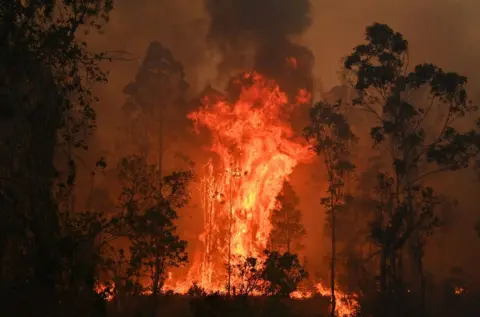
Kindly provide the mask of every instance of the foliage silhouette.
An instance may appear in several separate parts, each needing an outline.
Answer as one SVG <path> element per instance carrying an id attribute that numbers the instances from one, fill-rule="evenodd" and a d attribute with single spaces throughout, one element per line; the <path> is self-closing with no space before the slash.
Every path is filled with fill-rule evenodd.
<path id="1" fill-rule="evenodd" d="M 408 247 L 412 265 L 419 275 L 418 285 L 415 289 L 419 295 L 419 312 L 424 314 L 425 296 L 425 279 L 423 267 L 423 261 L 426 238 L 439 223 L 436 214 L 436 207 L 440 202 L 440 197 L 434 193 L 433 189 L 425 185 L 426 178 L 442 173 L 468 168 L 478 153 L 478 148 L 475 143 L 478 133 L 473 129 L 465 131 L 457 130 L 454 125 L 455 120 L 476 114 L 477 108 L 468 99 L 465 86 L 467 78 L 452 72 L 446 72 L 434 65 L 426 63 L 415 66 L 410 70 L 408 56 L 408 43 L 400 33 L 394 31 L 385 24 L 374 23 L 366 29 L 366 44 L 357 45 L 351 54 L 345 58 L 344 66 L 356 90 L 356 96 L 353 100 L 353 107 L 364 110 L 372 116 L 375 121 L 370 133 L 375 150 L 388 152 L 392 169 L 380 172 L 378 180 L 378 215 L 372 223 L 372 239 L 381 247 L 380 283 L 385 306 L 391 310 L 384 315 L 401 314 L 402 259 L 401 252 L 404 246 Z"/>
<path id="2" fill-rule="evenodd" d="M 306 232 L 301 220 L 302 215 L 300 210 L 298 209 L 299 199 L 292 187 L 286 180 L 283 185 L 282 190 L 276 197 L 276 208 L 272 211 L 271 222 L 273 227 L 270 236 L 270 242 L 272 250 L 294 253 L 300 251 L 303 247 L 301 240 L 306 234 Z"/>
<path id="3" fill-rule="evenodd" d="M 331 279 L 330 283 L 331 291 L 331 317 L 335 317 L 336 311 L 335 283 L 336 279 L 335 270 L 336 248 L 336 232 L 337 228 L 336 219 L 337 214 L 345 204 L 347 197 L 344 187 L 345 187 L 344 179 L 349 172 L 353 171 L 355 167 L 349 159 L 348 146 L 357 139 L 351 129 L 347 121 L 346 117 L 342 114 L 340 109 L 341 103 L 330 104 L 326 102 L 322 101 L 313 106 L 310 110 L 310 125 L 304 129 L 305 136 L 312 144 L 311 148 L 314 152 L 323 157 L 324 164 L 328 181 L 327 197 L 322 198 L 321 203 L 325 208 L 326 212 L 330 215 L 329 222 L 331 234 Z"/>
<path id="4" fill-rule="evenodd" d="M 91 91 L 92 83 L 105 83 L 106 75 L 100 68 L 98 62 L 115 56 L 104 53 L 94 53 L 78 37 L 79 32 L 102 28 L 113 7 L 111 0 L 94 1 L 90 0 L 70 1 L 15 1 L 0 2 L 0 46 L 1 92 L 0 111 L 2 118 L 1 162 L 2 170 L 0 188 L 1 220 L 2 226 L 0 238 L 1 287 L 2 293 L 12 294 L 1 306 L 6 311 L 12 308 L 16 316 L 50 316 L 67 312 L 69 316 L 81 315 L 93 309 L 97 295 L 86 285 L 91 285 L 92 275 L 88 281 L 72 276 L 75 272 L 63 265 L 63 261 L 70 262 L 79 255 L 63 246 L 73 243 L 77 247 L 78 232 L 62 231 L 59 215 L 59 202 L 53 194 L 55 181 L 72 185 L 75 181 L 75 166 L 72 150 L 85 148 L 84 132 L 92 129 L 95 119 L 93 104 L 96 100 Z M 67 153 L 66 164 L 67 176 L 65 181 L 59 179 L 54 163 L 59 149 Z M 41 294 L 35 305 L 19 305 L 24 297 L 32 298 L 32 293 Z M 89 274 L 94 274 L 89 263 Z M 91 256 L 90 251 L 86 252 L 85 256 Z M 72 237 L 61 237 L 71 233 Z"/>
<path id="5" fill-rule="evenodd" d="M 163 181 L 159 183 L 159 172 L 156 166 L 147 164 L 144 157 L 137 156 L 123 158 L 119 165 L 119 175 L 123 188 L 120 198 L 120 203 L 124 216 L 123 225 L 124 231 L 130 242 L 129 276 L 134 278 L 129 282 L 137 290 L 141 284 L 141 280 L 146 277 L 150 280 L 150 286 L 148 290 L 152 292 L 153 304 L 153 313 L 155 313 L 157 304 L 156 297 L 160 292 L 167 277 L 167 268 L 174 266 L 179 266 L 187 261 L 187 255 L 186 250 L 187 242 L 179 238 L 175 223 L 177 216 L 176 209 L 183 207 L 190 200 L 188 186 L 193 176 L 192 171 L 178 171 L 163 177 Z"/>

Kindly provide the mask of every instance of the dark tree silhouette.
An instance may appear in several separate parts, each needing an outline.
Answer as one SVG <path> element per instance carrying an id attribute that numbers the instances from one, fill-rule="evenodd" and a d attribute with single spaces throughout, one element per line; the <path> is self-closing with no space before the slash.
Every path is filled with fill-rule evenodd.
<path id="1" fill-rule="evenodd" d="M 191 171 L 180 171 L 164 177 L 160 186 L 158 182 L 159 172 L 156 166 L 147 164 L 145 158 L 141 156 L 132 156 L 122 159 L 119 166 L 119 177 L 123 187 L 120 199 L 120 203 L 124 213 L 124 229 L 130 241 L 130 274 L 136 278 L 134 284 L 138 286 L 141 278 L 149 277 L 151 284 L 150 289 L 153 301 L 152 314 L 155 315 L 157 308 L 157 298 L 165 282 L 168 267 L 179 266 L 187 261 L 187 255 L 186 251 L 187 241 L 181 240 L 176 230 L 175 222 L 177 217 L 176 209 L 183 207 L 190 199 L 188 185 L 193 175 Z"/>
<path id="2" fill-rule="evenodd" d="M 272 230 L 270 236 L 270 242 L 272 250 L 291 253 L 296 253 L 303 248 L 302 240 L 306 234 L 305 229 L 301 221 L 302 216 L 301 212 L 298 208 L 299 200 L 291 185 L 288 181 L 284 181 L 282 191 L 276 196 L 276 206 L 271 215 Z"/>
<path id="3" fill-rule="evenodd" d="M 427 177 L 468 167 L 479 149 L 474 146 L 476 135 L 474 130 L 460 131 L 455 128 L 454 121 L 467 115 L 473 116 L 477 109 L 468 99 L 465 87 L 467 78 L 452 72 L 446 72 L 434 65 L 426 63 L 410 68 L 408 62 L 408 43 L 400 33 L 395 32 L 385 24 L 374 23 L 365 30 L 367 43 L 356 46 L 353 51 L 345 60 L 345 68 L 355 87 L 357 94 L 353 101 L 353 105 L 371 114 L 376 123 L 371 129 L 371 136 L 376 150 L 388 152 L 392 169 L 381 171 L 379 182 L 380 209 L 383 217 L 372 222 L 372 237 L 382 248 L 380 281 L 382 294 L 388 293 L 396 297 L 397 305 L 393 305 L 391 298 L 384 298 L 385 307 L 391 307 L 391 312 L 384 312 L 385 316 L 402 313 L 399 297 L 403 293 L 397 288 L 395 292 L 387 285 L 388 275 L 396 286 L 401 284 L 402 259 L 400 251 L 404 246 L 408 247 L 413 268 L 417 271 L 419 286 L 415 288 L 419 295 L 419 310 L 424 313 L 425 291 L 425 277 L 423 271 L 423 260 L 425 240 L 438 223 L 434 206 L 438 204 L 437 197 L 431 188 L 425 186 L 424 181 Z"/>
<path id="4" fill-rule="evenodd" d="M 331 232 L 331 301 L 332 305 L 331 310 L 331 316 L 335 317 L 336 311 L 335 284 L 336 277 L 335 272 L 336 244 L 336 216 L 339 211 L 345 204 L 346 194 L 344 189 L 345 185 L 344 181 L 346 174 L 354 169 L 354 165 L 350 161 L 348 155 L 348 147 L 351 142 L 355 141 L 355 137 L 345 117 L 340 111 L 340 103 L 332 104 L 323 101 L 314 105 L 310 110 L 310 125 L 306 127 L 304 131 L 306 137 L 312 144 L 312 150 L 319 155 L 323 157 L 324 164 L 329 186 L 327 192 L 327 196 L 322 198 L 321 202 L 330 216 L 328 220 Z"/>
<path id="5" fill-rule="evenodd" d="M 304 279 L 308 277 L 308 274 L 301 265 L 297 255 L 286 252 L 282 253 L 275 251 L 264 250 L 265 259 L 260 260 L 254 257 L 248 257 L 240 261 L 232 267 L 232 276 L 236 282 L 233 286 L 233 296 L 249 296 L 255 294 L 263 294 L 267 296 L 275 296 L 288 297 L 292 292 L 296 291 L 298 286 Z"/>
<path id="6" fill-rule="evenodd" d="M 262 280 L 267 283 L 264 287 L 264 291 L 265 295 L 288 297 L 292 292 L 296 291 L 298 286 L 304 279 L 308 277 L 308 274 L 301 265 L 297 255 L 287 252 L 283 253 L 266 251 L 265 254 L 266 256 L 261 273 Z"/>
<path id="7" fill-rule="evenodd" d="M 102 27 L 113 7 L 111 0 L 49 1 L 24 1 L 14 0 L 0 2 L 0 73 L 0 114 L 2 122 L 0 130 L 0 164 L 2 168 L 0 178 L 0 203 L 2 211 L 0 218 L 0 266 L 1 293 L 13 295 L 1 308 L 15 307 L 14 314 L 18 316 L 27 315 L 50 316 L 61 307 L 58 297 L 66 297 L 67 290 L 58 286 L 62 276 L 74 274 L 62 265 L 63 250 L 60 246 L 61 226 L 55 199 L 52 195 L 57 174 L 54 165 L 55 155 L 66 135 L 71 136 L 81 126 L 90 128 L 95 118 L 90 87 L 92 83 L 105 81 L 105 76 L 96 63 L 108 56 L 91 52 L 85 43 L 77 39 L 77 32 Z M 15 299 L 22 301 L 22 296 L 32 297 L 28 293 L 40 295 L 36 305 L 19 305 Z M 70 145 L 82 148 L 83 142 L 76 137 Z M 72 183 L 75 179 L 69 176 L 66 182 Z"/>
<path id="8" fill-rule="evenodd" d="M 172 141 L 175 136 L 172 132 L 176 130 L 178 122 L 178 116 L 185 115 L 181 108 L 186 105 L 185 95 L 188 85 L 185 80 L 185 76 L 182 64 L 175 59 L 171 51 L 158 42 L 153 41 L 149 46 L 142 64 L 138 71 L 134 81 L 128 84 L 123 91 L 128 98 L 123 107 L 126 117 L 127 135 L 143 156 L 147 156 L 149 151 L 152 147 L 157 149 L 156 156 L 159 170 L 163 172 L 164 151 L 169 144 L 165 144 L 167 140 Z M 153 135 L 154 143 L 148 142 L 152 135 L 151 131 L 156 131 Z"/>

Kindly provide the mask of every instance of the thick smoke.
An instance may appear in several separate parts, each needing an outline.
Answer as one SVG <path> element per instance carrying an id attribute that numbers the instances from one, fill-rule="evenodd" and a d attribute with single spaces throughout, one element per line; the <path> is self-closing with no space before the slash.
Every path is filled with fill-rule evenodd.
<path id="1" fill-rule="evenodd" d="M 295 94 L 302 88 L 311 91 L 313 87 L 313 79 L 312 72 L 314 61 L 313 55 L 308 48 L 295 43 L 294 40 L 303 34 L 311 24 L 310 7 L 310 0 L 204 0 L 206 12 L 210 15 L 211 21 L 207 39 L 211 45 L 221 53 L 222 59 L 219 65 L 219 75 L 223 77 L 230 76 L 237 72 L 252 68 L 266 76 L 277 80 L 282 89 L 287 92 L 290 97 Z"/>

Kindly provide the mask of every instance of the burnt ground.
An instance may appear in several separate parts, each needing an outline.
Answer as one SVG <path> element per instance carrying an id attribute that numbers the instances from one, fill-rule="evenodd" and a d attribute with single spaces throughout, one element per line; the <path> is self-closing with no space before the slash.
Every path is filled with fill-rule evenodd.
<path id="1" fill-rule="evenodd" d="M 158 304 L 157 317 L 289 317 L 293 316 L 300 317 L 323 317 L 329 316 L 329 298 L 318 296 L 308 299 L 300 300 L 296 299 L 267 297 L 253 297 L 243 298 L 239 297 L 234 300 L 228 301 L 224 297 L 216 296 L 199 297 L 180 295 L 166 295 L 158 298 Z M 437 287 L 427 300 L 429 316 L 442 317 L 450 317 L 454 316 L 465 317 L 480 317 L 480 307 L 478 300 L 480 293 L 476 292 L 467 293 L 460 295 L 438 296 L 443 291 Z M 151 309 L 152 305 L 152 298 L 145 296 L 124 298 L 119 307 L 113 300 L 107 304 L 108 317 L 152 317 Z M 368 302 L 362 299 L 362 304 L 368 306 Z M 416 316 L 413 310 L 409 317 Z"/>
<path id="2" fill-rule="evenodd" d="M 248 317 L 273 316 L 278 317 L 289 316 L 293 313 L 294 316 L 310 317 L 317 317 L 328 316 L 329 304 L 329 299 L 324 297 L 315 297 L 308 299 L 301 300 L 284 298 L 286 299 L 259 297 L 250 297 L 246 299 L 240 298 L 230 303 L 224 299 L 208 297 L 197 297 L 178 295 L 173 295 L 169 296 L 164 296 L 159 298 L 157 316 L 174 317 L 224 317 L 237 317 L 244 316 Z M 151 298 L 144 296 L 126 298 L 119 306 L 113 301 L 108 303 L 108 317 L 138 317 L 151 316 Z"/>

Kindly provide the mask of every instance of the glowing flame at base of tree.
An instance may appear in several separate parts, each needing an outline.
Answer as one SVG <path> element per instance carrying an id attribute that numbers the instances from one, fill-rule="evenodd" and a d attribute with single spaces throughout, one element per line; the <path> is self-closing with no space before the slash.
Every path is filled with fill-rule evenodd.
<path id="1" fill-rule="evenodd" d="M 349 294 L 345 293 L 337 289 L 335 290 L 336 308 L 335 310 L 337 315 L 341 317 L 354 315 L 358 310 L 360 308 L 358 302 L 358 296 L 355 294 Z M 315 286 L 313 291 L 296 291 L 291 293 L 290 297 L 294 299 L 306 299 L 313 298 L 314 294 L 318 294 L 322 296 L 330 298 L 331 294 L 331 289 L 323 286 L 321 283 L 317 283 Z"/>

